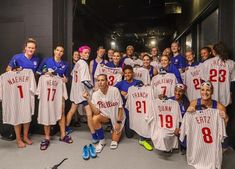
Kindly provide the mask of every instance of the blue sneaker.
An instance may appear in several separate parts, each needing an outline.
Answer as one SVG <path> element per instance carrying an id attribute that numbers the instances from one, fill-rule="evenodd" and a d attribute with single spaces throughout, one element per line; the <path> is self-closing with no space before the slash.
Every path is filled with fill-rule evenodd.
<path id="1" fill-rule="evenodd" d="M 94 144 L 89 144 L 89 151 L 90 155 L 92 158 L 96 158 L 97 156 L 96 150 L 94 146 L 92 145 Z"/>
<path id="2" fill-rule="evenodd" d="M 92 138 L 92 142 L 93 144 L 97 144 L 99 141 L 100 140 L 96 139 Z"/>
<path id="3" fill-rule="evenodd" d="M 89 148 L 86 144 L 83 148 L 83 152 L 82 156 L 84 160 L 88 160 L 90 157 Z"/>
<path id="4" fill-rule="evenodd" d="M 71 127 L 66 126 L 65 128 L 66 134 L 66 135 L 70 135 L 68 134 L 72 133 L 72 131 L 73 131 Z"/>

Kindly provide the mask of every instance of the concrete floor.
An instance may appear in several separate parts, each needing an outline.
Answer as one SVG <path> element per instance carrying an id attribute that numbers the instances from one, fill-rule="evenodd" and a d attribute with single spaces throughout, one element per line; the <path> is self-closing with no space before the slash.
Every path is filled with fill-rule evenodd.
<path id="1" fill-rule="evenodd" d="M 6 141 L 0 140 L 0 169 L 49 169 L 63 159 L 68 158 L 58 169 L 187 169 L 193 169 L 186 164 L 186 157 L 177 152 L 170 154 L 165 154 L 155 151 L 146 151 L 143 147 L 138 145 L 138 138 L 131 139 L 123 138 L 117 150 L 110 150 L 109 145 L 111 141 L 110 138 L 110 133 L 106 132 L 107 144 L 103 151 L 98 156 L 96 159 L 90 159 L 86 161 L 82 159 L 82 149 L 84 145 L 90 143 L 90 136 L 86 127 L 76 128 L 71 135 L 75 143 L 69 145 L 58 141 L 58 136 L 53 136 L 49 148 L 45 151 L 40 151 L 39 146 L 40 142 L 43 137 L 42 135 L 33 135 L 32 138 L 34 144 L 23 149 L 18 149 L 16 146 L 15 141 Z M 235 152 L 228 152 L 224 159 L 224 165 L 223 169 L 235 169 L 234 165 L 235 157 Z"/>

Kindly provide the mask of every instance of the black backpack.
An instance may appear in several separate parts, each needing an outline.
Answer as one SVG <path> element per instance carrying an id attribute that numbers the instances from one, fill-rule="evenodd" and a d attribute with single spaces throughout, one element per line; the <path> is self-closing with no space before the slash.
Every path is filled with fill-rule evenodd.
<path id="1" fill-rule="evenodd" d="M 14 127 L 11 125 L 7 124 L 3 124 L 2 115 L 2 107 L 0 104 L 0 131 L 1 139 L 2 139 L 10 141 L 15 140 L 16 138 L 14 130 Z"/>

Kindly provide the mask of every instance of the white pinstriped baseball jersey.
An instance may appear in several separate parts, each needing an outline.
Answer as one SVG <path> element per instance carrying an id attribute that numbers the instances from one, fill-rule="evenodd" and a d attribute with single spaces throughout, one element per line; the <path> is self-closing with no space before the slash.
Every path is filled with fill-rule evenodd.
<path id="1" fill-rule="evenodd" d="M 99 89 L 93 93 L 91 102 L 93 103 L 95 107 L 99 109 L 101 113 L 102 114 L 107 117 L 110 118 L 113 126 L 116 124 L 118 117 L 118 110 L 119 108 L 123 108 L 123 104 L 121 96 L 119 91 L 116 87 L 110 86 L 109 86 L 106 94 L 103 94 L 100 89 Z M 122 127 L 124 126 L 125 118 L 125 114 L 123 110 L 124 119 L 123 117 Z"/>
<path id="2" fill-rule="evenodd" d="M 213 89 L 214 87 L 212 98 L 220 102 L 225 106 L 229 105 L 231 97 L 230 96 L 230 85 L 231 81 L 235 81 L 235 70 L 234 61 L 230 60 L 222 61 L 218 56 L 215 57 L 207 60 L 201 65 L 201 78 L 204 80 L 209 80 L 213 85 Z"/>
<path id="3" fill-rule="evenodd" d="M 147 68 L 139 67 L 135 67 L 137 68 L 133 68 L 134 74 L 134 79 L 136 79 L 141 81 L 145 84 L 150 84 L 150 77 L 149 70 L 145 69 Z"/>
<path id="4" fill-rule="evenodd" d="M 39 79 L 36 95 L 37 93 L 39 101 L 38 113 L 38 117 L 37 119 L 39 124 L 48 125 L 55 125 L 57 121 L 61 119 L 62 113 L 62 109 L 63 99 L 66 100 L 68 99 L 67 91 L 65 83 L 63 83 L 62 78 L 58 76 L 42 75 Z"/>
<path id="5" fill-rule="evenodd" d="M 86 101 L 86 99 L 82 96 L 84 91 L 87 90 L 89 92 L 91 91 L 87 89 L 82 82 L 85 81 L 90 81 L 91 83 L 91 78 L 88 65 L 83 59 L 80 59 L 75 65 L 71 73 L 72 78 L 72 82 L 70 94 L 70 100 L 74 102 L 76 104 L 78 104 L 84 101 Z"/>
<path id="6" fill-rule="evenodd" d="M 175 128 L 179 128 L 179 124 L 182 120 L 182 118 L 180 108 L 178 102 L 174 100 L 168 99 L 169 100 L 164 100 L 156 99 L 153 104 L 154 110 L 153 115 L 154 113 L 154 120 L 152 123 L 151 139 L 153 143 L 155 148 L 162 151 L 169 151 L 173 149 L 178 148 L 178 139 L 174 134 Z"/>
<path id="7" fill-rule="evenodd" d="M 99 74 L 103 74 L 107 75 L 108 80 L 108 84 L 111 86 L 117 85 L 116 84 L 116 83 L 122 80 L 122 68 L 114 68 L 108 67 L 104 65 L 100 65 L 100 63 L 97 67 L 97 69 L 96 69 L 94 77 L 95 77 L 96 79 Z"/>
<path id="8" fill-rule="evenodd" d="M 200 65 L 197 66 L 193 67 L 187 67 L 189 68 L 185 71 L 184 76 L 185 77 L 184 80 L 186 86 L 187 86 L 186 90 L 186 94 L 190 102 L 191 101 L 195 99 L 200 98 L 200 86 L 201 88 L 200 74 L 201 68 L 200 70 Z"/>
<path id="9" fill-rule="evenodd" d="M 167 97 L 171 97 L 174 96 L 174 92 L 176 83 L 176 78 L 174 74 L 170 73 L 165 73 L 167 74 L 159 74 L 153 77 L 151 83 L 152 88 L 153 86 L 154 96 L 156 98 L 158 98 L 158 95 L 163 94 L 167 96 Z"/>
<path id="10" fill-rule="evenodd" d="M 222 162 L 222 147 L 221 143 L 226 136 L 226 133 L 224 121 L 219 114 L 220 110 L 216 109 L 209 108 L 205 110 L 199 111 L 192 113 L 186 113 L 183 120 L 181 127 L 180 139 L 182 142 L 187 135 L 187 160 L 188 164 L 193 166 L 197 169 L 220 169 Z"/>
<path id="11" fill-rule="evenodd" d="M 11 71 L 3 74 L 0 77 L 1 90 L 0 97 L 2 99 L 3 119 L 3 123 L 6 123 L 14 125 L 31 122 L 31 117 L 34 113 L 34 100 L 35 102 L 34 96 L 36 89 L 36 84 L 34 76 L 32 70 L 27 69 L 23 69 L 23 70 L 15 72 Z"/>
<path id="12" fill-rule="evenodd" d="M 151 125 L 153 106 L 152 104 L 154 99 L 153 94 L 152 88 L 151 86 L 147 86 L 137 87 L 133 86 L 128 89 L 128 93 L 127 98 L 126 107 L 129 111 L 129 124 L 131 129 L 132 129 L 141 136 L 148 138 L 150 138 L 151 134 Z"/>

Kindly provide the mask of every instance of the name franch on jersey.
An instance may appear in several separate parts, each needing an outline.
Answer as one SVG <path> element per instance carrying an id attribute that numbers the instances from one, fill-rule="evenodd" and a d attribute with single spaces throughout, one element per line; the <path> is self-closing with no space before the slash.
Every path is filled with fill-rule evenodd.
<path id="1" fill-rule="evenodd" d="M 134 93 L 131 95 L 135 98 L 142 97 L 143 98 L 147 98 L 148 97 L 148 93 L 144 92 L 136 92 L 138 93 Z"/>

